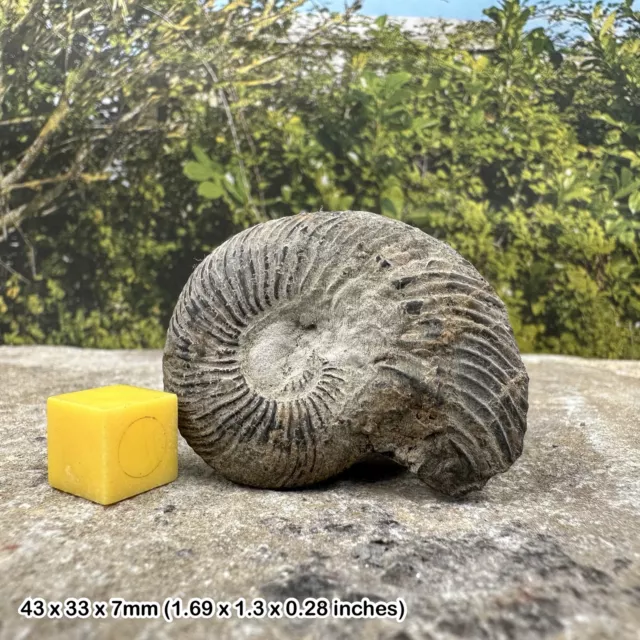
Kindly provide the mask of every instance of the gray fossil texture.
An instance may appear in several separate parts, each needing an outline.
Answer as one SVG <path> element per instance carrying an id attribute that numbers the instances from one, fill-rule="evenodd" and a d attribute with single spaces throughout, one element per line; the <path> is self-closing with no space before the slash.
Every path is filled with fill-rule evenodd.
<path id="1" fill-rule="evenodd" d="M 179 428 L 186 440 L 207 463 L 231 481 L 256 487 L 283 488 L 312 484 L 335 475 L 370 455 L 384 455 L 413 471 L 425 484 L 452 497 L 483 487 L 490 477 L 507 470 L 522 453 L 528 403 L 528 380 L 503 303 L 478 271 L 449 246 L 406 224 L 370 212 L 307 212 L 257 225 L 229 239 L 196 267 L 180 296 L 169 327 L 163 360 L 164 388 L 179 397 Z"/>

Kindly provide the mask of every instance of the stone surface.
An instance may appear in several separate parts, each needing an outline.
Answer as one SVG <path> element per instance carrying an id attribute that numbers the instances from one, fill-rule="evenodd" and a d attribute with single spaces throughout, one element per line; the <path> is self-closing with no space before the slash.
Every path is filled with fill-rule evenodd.
<path id="1" fill-rule="evenodd" d="M 362 211 L 329 211 L 299 214 L 253 226 L 221 244 L 195 268 L 180 294 L 169 327 L 163 358 L 164 388 L 179 397 L 179 429 L 186 440 L 215 471 L 240 484 L 265 488 L 300 487 L 327 480 L 374 453 L 381 454 L 406 467 L 433 489 L 456 497 L 481 488 L 494 474 L 505 472 L 521 454 L 526 425 L 528 379 L 504 305 L 490 285 L 472 265 L 448 245 L 401 221 Z"/>
<path id="2" fill-rule="evenodd" d="M 121 383 L 162 388 L 161 352 L 98 351 L 48 347 L 0 348 L 0 638 L 120 638 L 325 639 L 402 640 L 475 638 L 518 639 L 551 638 L 631 640 L 640 637 L 640 363 L 592 361 L 561 357 L 529 356 L 524 359 L 531 379 L 529 425 L 523 454 L 509 472 L 491 479 L 483 490 L 458 501 L 441 498 L 408 472 L 386 466 L 361 465 L 318 487 L 292 491 L 257 490 L 237 486 L 219 477 L 181 440 L 178 481 L 106 508 L 54 490 L 46 482 L 45 400 L 48 396 L 94 386 Z M 404 598 L 408 608 L 406 620 L 183 620 L 169 624 L 159 620 L 24 620 L 16 611 L 27 595 L 59 600 L 70 597 L 159 601 L 171 596 L 233 600 L 239 597 L 275 599 L 314 597 L 384 600 Z"/>

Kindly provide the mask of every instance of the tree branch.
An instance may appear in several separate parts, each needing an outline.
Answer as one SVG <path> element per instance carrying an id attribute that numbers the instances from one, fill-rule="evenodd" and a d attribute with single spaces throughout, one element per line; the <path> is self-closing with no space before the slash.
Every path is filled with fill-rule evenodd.
<path id="1" fill-rule="evenodd" d="M 49 117 L 47 121 L 34 141 L 27 150 L 22 159 L 16 167 L 0 180 L 0 193 L 6 191 L 8 187 L 21 180 L 35 161 L 48 140 L 59 127 L 69 113 L 69 106 L 66 101 L 61 101 L 60 103 Z"/>
<path id="2" fill-rule="evenodd" d="M 18 225 L 27 218 L 40 211 L 41 218 L 60 207 L 57 206 L 47 212 L 41 211 L 64 193 L 68 181 L 76 180 L 81 173 L 85 162 L 91 148 L 87 143 L 79 148 L 76 154 L 72 168 L 69 172 L 70 176 L 67 182 L 58 182 L 56 186 L 42 193 L 31 200 L 28 204 L 24 204 L 3 214 L 0 220 L 0 224 L 3 230 L 3 236 L 0 240 L 2 242 L 8 240 L 8 231 Z"/>
<path id="3" fill-rule="evenodd" d="M 14 269 L 9 265 L 1 260 L 0 261 L 0 267 L 1 267 L 5 269 L 10 273 L 16 276 L 25 283 L 29 284 L 30 281 L 25 277 Z"/>
<path id="4" fill-rule="evenodd" d="M 38 190 L 43 186 L 47 184 L 55 184 L 61 182 L 65 182 L 74 179 L 79 179 L 86 183 L 89 183 L 108 180 L 111 174 L 106 173 L 81 173 L 76 176 L 71 172 L 67 172 L 51 178 L 36 179 L 12 185 L 6 189 L 9 191 L 20 189 L 29 189 Z"/>
<path id="5" fill-rule="evenodd" d="M 6 120 L 0 122 L 0 127 L 5 126 L 11 126 L 11 125 L 28 123 L 42 120 L 46 118 L 46 116 L 27 116 L 23 117 L 19 117 Z"/>

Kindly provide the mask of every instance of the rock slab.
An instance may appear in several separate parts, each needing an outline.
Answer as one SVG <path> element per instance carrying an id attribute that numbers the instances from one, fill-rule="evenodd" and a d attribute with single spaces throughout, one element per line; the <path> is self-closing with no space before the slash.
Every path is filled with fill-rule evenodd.
<path id="1" fill-rule="evenodd" d="M 0 627 L 0 638 L 162 638 L 357 639 L 402 640 L 475 638 L 500 639 L 577 638 L 582 639 L 640 639 L 640 362 L 600 361 L 554 356 L 524 356 L 530 379 L 529 425 L 522 456 L 507 474 L 495 477 L 483 489 L 460 500 L 447 500 L 432 492 L 413 475 L 387 463 L 360 464 L 331 481 L 304 490 L 278 491 L 243 488 L 219 477 L 181 440 L 178 481 L 107 508 L 54 490 L 46 483 L 46 397 L 83 388 L 119 383 L 162 389 L 161 351 L 105 351 L 47 347 L 0 347 Z M 78 596 L 101 602 L 117 597 L 135 601 L 163 601 L 166 597 L 280 600 L 311 597 L 383 600 L 405 599 L 408 613 L 403 623 L 388 620 L 186 619 L 181 621 L 106 619 L 26 620 L 17 609 L 27 596 L 58 600 Z"/>

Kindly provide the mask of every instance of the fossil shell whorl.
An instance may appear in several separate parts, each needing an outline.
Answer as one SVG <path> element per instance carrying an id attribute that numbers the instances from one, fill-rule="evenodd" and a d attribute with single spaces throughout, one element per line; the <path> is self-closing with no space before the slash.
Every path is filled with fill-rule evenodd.
<path id="1" fill-rule="evenodd" d="M 253 227 L 229 239 L 197 266 L 180 296 L 169 326 L 163 361 L 165 389 L 179 396 L 179 430 L 196 452 L 224 476 L 239 483 L 272 488 L 300 486 L 328 478 L 372 452 L 385 454 L 409 468 L 431 487 L 453 496 L 482 487 L 491 476 L 507 470 L 521 453 L 526 424 L 528 379 L 502 302 L 473 266 L 447 245 L 406 224 L 367 212 L 320 212 L 279 219 Z"/>

